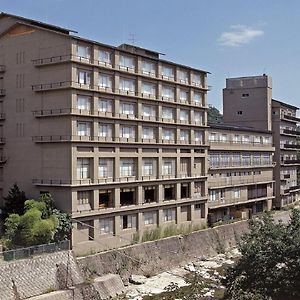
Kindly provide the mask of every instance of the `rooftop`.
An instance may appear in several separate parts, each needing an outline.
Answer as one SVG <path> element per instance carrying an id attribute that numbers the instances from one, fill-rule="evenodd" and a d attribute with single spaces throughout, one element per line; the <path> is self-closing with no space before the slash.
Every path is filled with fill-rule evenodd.
<path id="1" fill-rule="evenodd" d="M 259 130 L 252 127 L 242 126 L 225 123 L 208 123 L 209 127 L 213 129 L 229 130 L 234 131 L 241 131 L 254 132 L 261 133 L 272 134 L 272 131 L 263 130 Z"/>

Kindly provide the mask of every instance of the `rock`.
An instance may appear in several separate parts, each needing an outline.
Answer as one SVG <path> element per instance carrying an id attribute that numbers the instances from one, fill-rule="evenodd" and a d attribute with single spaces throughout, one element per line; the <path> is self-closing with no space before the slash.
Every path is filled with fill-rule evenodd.
<path id="1" fill-rule="evenodd" d="M 197 266 L 206 268 L 210 269 L 214 268 L 215 269 L 220 267 L 223 266 L 215 261 L 202 261 L 198 263 L 197 262 Z"/>
<path id="2" fill-rule="evenodd" d="M 144 284 L 146 282 L 147 278 L 145 276 L 141 275 L 131 275 L 129 279 L 129 282 L 133 284 L 138 284 L 136 285 Z"/>
<path id="3" fill-rule="evenodd" d="M 196 269 L 194 265 L 187 265 L 183 267 L 185 268 L 184 269 L 191 272 L 196 272 Z"/>
<path id="4" fill-rule="evenodd" d="M 207 292 L 202 296 L 207 297 L 213 297 L 213 291 L 209 291 Z"/>

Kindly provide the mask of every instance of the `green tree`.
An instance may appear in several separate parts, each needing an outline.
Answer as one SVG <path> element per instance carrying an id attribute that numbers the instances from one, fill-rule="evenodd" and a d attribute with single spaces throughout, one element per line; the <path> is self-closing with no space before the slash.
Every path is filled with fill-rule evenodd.
<path id="1" fill-rule="evenodd" d="M 223 116 L 217 108 L 213 106 L 209 106 L 208 111 L 208 123 L 222 123 L 223 121 Z"/>
<path id="2" fill-rule="evenodd" d="M 5 201 L 3 209 L 5 217 L 6 217 L 10 214 L 19 214 L 19 215 L 24 213 L 24 204 L 26 200 L 26 196 L 24 192 L 20 190 L 17 184 L 15 183 L 8 193 L 7 197 L 3 197 Z"/>
<path id="3" fill-rule="evenodd" d="M 227 279 L 225 281 L 227 288 L 227 299 L 237 300 L 244 299 L 254 300 L 255 299 L 263 300 L 268 299 L 300 299 L 300 210 L 293 210 L 291 214 L 291 218 L 289 222 L 285 224 L 281 222 L 275 222 L 269 213 L 265 215 L 260 219 L 250 220 L 250 231 L 243 236 L 239 246 L 242 256 L 236 266 L 228 271 Z"/>

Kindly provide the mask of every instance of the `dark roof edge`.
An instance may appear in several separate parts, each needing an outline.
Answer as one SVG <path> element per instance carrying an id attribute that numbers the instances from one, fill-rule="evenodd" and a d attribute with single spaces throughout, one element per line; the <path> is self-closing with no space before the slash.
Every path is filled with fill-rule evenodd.
<path id="1" fill-rule="evenodd" d="M 217 129 L 237 131 L 255 132 L 260 133 L 272 134 L 272 131 L 265 130 L 261 130 L 251 127 L 240 126 L 236 125 L 221 123 L 209 123 L 208 126 L 213 129 Z"/>
<path id="2" fill-rule="evenodd" d="M 294 109 L 298 110 L 300 108 L 293 105 L 287 103 L 274 99 L 271 100 L 281 105 Z"/>
<path id="3" fill-rule="evenodd" d="M 6 16 L 11 17 L 25 21 L 32 25 L 36 25 L 40 27 L 44 27 L 51 30 L 52 29 L 53 31 L 57 31 L 67 34 L 69 34 L 70 32 L 77 33 L 79 32 L 73 30 L 61 27 L 47 23 L 46 23 L 32 19 L 27 18 L 20 16 L 7 13 L 3 12 L 0 13 L 0 18 Z"/>

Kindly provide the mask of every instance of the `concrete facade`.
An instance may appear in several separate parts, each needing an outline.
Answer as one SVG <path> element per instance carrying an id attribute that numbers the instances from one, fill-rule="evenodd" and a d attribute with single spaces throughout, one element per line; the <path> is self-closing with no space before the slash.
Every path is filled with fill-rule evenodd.
<path id="1" fill-rule="evenodd" d="M 129 45 L 111 46 L 80 38 L 70 34 L 70 30 L 2 13 L 0 17 L 0 112 L 2 117 L 0 121 L 1 173 L 1 200 L 15 182 L 25 191 L 27 196 L 36 198 L 42 193 L 51 193 L 58 208 L 71 213 L 74 221 L 72 238 L 73 248 L 78 253 L 101 250 L 130 244 L 135 233 L 175 224 L 182 226 L 192 226 L 206 223 L 207 207 L 207 98 L 207 72 L 160 59 L 159 53 Z"/>
<path id="2" fill-rule="evenodd" d="M 209 136 L 208 138 L 210 147 L 209 154 L 209 164 L 208 183 L 209 197 L 208 201 L 209 217 L 210 222 L 235 218 L 248 218 L 257 213 L 271 210 L 274 197 L 273 188 L 274 184 L 273 177 L 273 170 L 274 166 L 273 161 L 274 148 L 272 145 L 272 133 L 268 131 L 256 130 L 239 126 L 230 126 L 223 124 L 211 124 L 209 130 Z"/>
<path id="3" fill-rule="evenodd" d="M 272 130 L 273 140 L 273 144 L 275 148 L 274 159 L 275 166 L 273 176 L 275 183 L 275 199 L 273 203 L 274 207 L 279 208 L 299 200 L 300 187 L 297 181 L 297 170 L 300 166 L 300 162 L 297 158 L 297 151 L 299 151 L 300 147 L 297 143 L 297 138 L 300 134 L 297 124 L 300 123 L 300 119 L 296 115 L 298 108 L 272 98 L 272 80 L 270 76 L 265 75 L 259 76 L 233 78 L 226 79 L 226 87 L 223 92 L 224 121 L 234 125 L 245 126 L 250 126 L 255 129 L 264 130 Z"/>

